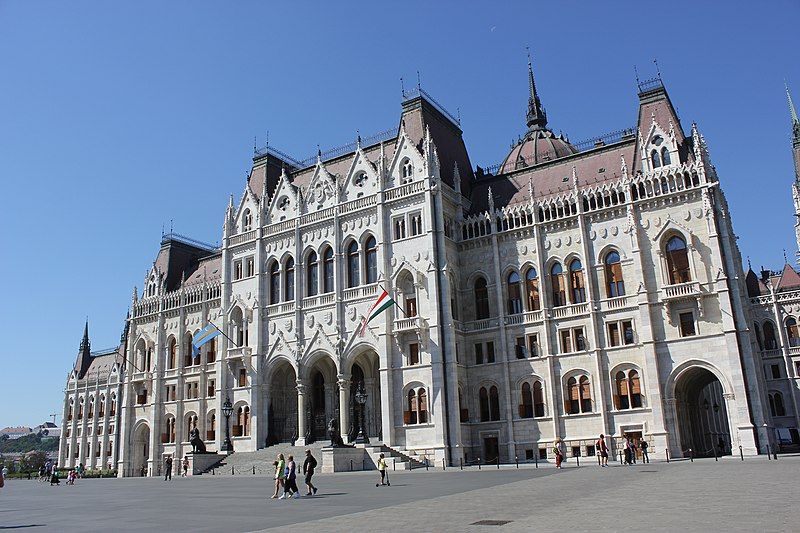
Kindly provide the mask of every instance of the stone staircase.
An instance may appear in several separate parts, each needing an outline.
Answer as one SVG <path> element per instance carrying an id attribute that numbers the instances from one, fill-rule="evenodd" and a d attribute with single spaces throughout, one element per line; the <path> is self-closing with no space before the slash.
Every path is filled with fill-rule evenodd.
<path id="1" fill-rule="evenodd" d="M 377 465 L 380 453 L 384 453 L 384 458 L 387 463 L 388 468 L 392 470 L 410 470 L 417 468 L 424 467 L 425 463 L 416 457 L 415 453 L 400 449 L 390 447 L 384 444 L 379 444 L 371 445 L 355 445 L 364 449 L 368 458 L 365 462 L 365 469 L 377 469 Z"/>
<path id="2" fill-rule="evenodd" d="M 235 452 L 204 472 L 206 476 L 210 474 L 217 475 L 255 475 L 272 477 L 275 471 L 273 464 L 279 453 L 283 453 L 287 461 L 289 455 L 293 455 L 300 470 L 305 457 L 305 450 L 310 449 L 318 463 L 317 471 L 321 470 L 323 459 L 321 449 L 327 445 L 328 441 L 323 441 L 303 446 L 293 446 L 289 443 L 281 443 L 251 452 Z"/>

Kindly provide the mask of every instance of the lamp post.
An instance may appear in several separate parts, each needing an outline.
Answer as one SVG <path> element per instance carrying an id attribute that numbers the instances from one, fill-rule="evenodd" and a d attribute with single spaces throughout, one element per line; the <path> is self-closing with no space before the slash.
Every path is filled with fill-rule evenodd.
<path id="1" fill-rule="evenodd" d="M 230 439 L 229 419 L 233 411 L 233 407 L 228 396 L 222 406 L 222 412 L 224 416 L 226 421 L 225 426 L 226 432 L 226 436 L 224 441 L 221 447 L 221 451 L 229 454 L 234 451 L 232 443 Z"/>
<path id="2" fill-rule="evenodd" d="M 360 418 L 359 431 L 354 443 L 359 444 L 369 444 L 369 440 L 364 432 L 365 418 L 364 416 L 365 406 L 368 397 L 362 382 L 355 394 L 355 399 L 360 407 Z"/>

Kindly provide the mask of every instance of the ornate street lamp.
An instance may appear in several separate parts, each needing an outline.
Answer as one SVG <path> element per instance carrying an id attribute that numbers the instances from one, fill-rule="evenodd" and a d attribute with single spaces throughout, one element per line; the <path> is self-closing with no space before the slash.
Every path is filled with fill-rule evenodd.
<path id="1" fill-rule="evenodd" d="M 233 411 L 233 407 L 228 396 L 226 399 L 222 406 L 222 414 L 224 415 L 226 422 L 225 421 L 226 436 L 224 441 L 221 447 L 221 451 L 229 454 L 234 451 L 232 443 L 230 439 L 229 419 Z"/>
<path id="2" fill-rule="evenodd" d="M 359 432 L 355 440 L 355 443 L 360 444 L 369 444 L 369 438 L 364 434 L 365 416 L 365 406 L 368 396 L 364 388 L 364 384 L 362 382 L 355 394 L 355 399 L 360 407 L 360 417 Z"/>

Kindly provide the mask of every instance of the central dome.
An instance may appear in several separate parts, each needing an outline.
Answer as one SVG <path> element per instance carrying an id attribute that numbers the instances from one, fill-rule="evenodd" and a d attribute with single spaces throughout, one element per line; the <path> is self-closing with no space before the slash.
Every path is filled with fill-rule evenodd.
<path id="1" fill-rule="evenodd" d="M 513 147 L 501 165 L 500 172 L 505 173 L 533 165 L 567 156 L 579 152 L 562 134 L 558 136 L 548 129 L 532 129 Z"/>
<path id="2" fill-rule="evenodd" d="M 528 130 L 524 137 L 514 146 L 501 164 L 499 172 L 506 173 L 533 165 L 567 156 L 579 152 L 561 133 L 557 136 L 547 128 L 547 116 L 539 98 L 534 81 L 531 62 L 529 57 L 528 65 L 529 85 L 529 96 L 527 114 L 526 114 Z"/>

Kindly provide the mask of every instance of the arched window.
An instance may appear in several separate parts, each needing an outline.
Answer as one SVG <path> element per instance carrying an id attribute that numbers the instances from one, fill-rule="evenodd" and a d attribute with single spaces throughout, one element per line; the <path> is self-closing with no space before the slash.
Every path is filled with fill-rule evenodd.
<path id="1" fill-rule="evenodd" d="M 216 340 L 217 339 L 213 338 L 208 341 L 207 345 L 206 360 L 207 363 L 211 363 L 215 362 L 216 358 Z"/>
<path id="2" fill-rule="evenodd" d="M 560 263 L 557 262 L 552 265 L 550 273 L 551 273 L 551 280 L 553 296 L 553 306 L 557 307 L 566 305 L 566 293 L 563 269 Z"/>
<path id="3" fill-rule="evenodd" d="M 167 369 L 172 369 L 176 368 L 177 364 L 177 343 L 176 338 L 172 337 L 169 343 L 169 349 L 168 362 Z"/>
<path id="4" fill-rule="evenodd" d="M 625 294 L 624 285 L 621 267 L 620 256 L 617 251 L 613 250 L 606 254 L 605 261 L 605 273 L 606 277 L 607 297 L 612 298 L 622 296 Z"/>
<path id="5" fill-rule="evenodd" d="M 586 302 L 586 295 L 584 278 L 582 266 L 580 260 L 576 259 L 570 263 L 570 278 L 572 302 L 574 304 Z"/>
<path id="6" fill-rule="evenodd" d="M 640 379 L 638 371 L 634 369 L 628 370 L 621 370 L 616 373 L 614 377 L 614 400 L 615 408 L 619 410 L 638 408 L 642 407 L 642 399 Z"/>
<path id="7" fill-rule="evenodd" d="M 189 367 L 193 365 L 195 361 L 194 355 L 193 340 L 193 336 L 188 332 L 185 336 L 184 359 L 184 366 Z M 199 360 L 196 361 L 199 362 Z"/>
<path id="8" fill-rule="evenodd" d="M 109 415 L 111 416 L 115 416 L 116 412 L 116 398 L 115 394 L 112 394 L 111 398 L 111 402 L 109 411 Z"/>
<path id="9" fill-rule="evenodd" d="M 786 412 L 781 392 L 776 392 L 773 394 L 774 398 L 774 405 L 775 407 L 773 416 L 786 416 Z"/>
<path id="10" fill-rule="evenodd" d="M 377 283 L 377 247 L 376 240 L 372 235 L 365 241 L 365 250 L 366 258 L 365 256 L 366 270 L 366 283 Z"/>
<path id="11" fill-rule="evenodd" d="M 404 159 L 401 165 L 401 183 L 406 183 L 410 182 L 413 178 L 413 165 L 409 159 Z"/>
<path id="12" fill-rule="evenodd" d="M 419 416 L 418 418 L 420 423 L 427 423 L 428 419 L 427 398 L 426 390 L 423 388 L 418 389 L 418 396 Z"/>
<path id="13" fill-rule="evenodd" d="M 307 258 L 307 276 L 306 283 L 307 287 L 306 292 L 307 296 L 315 296 L 318 291 L 318 275 L 319 267 L 316 253 L 312 251 Z"/>
<path id="14" fill-rule="evenodd" d="M 233 436 L 249 436 L 250 430 L 250 410 L 248 406 L 239 406 L 236 412 L 236 419 L 237 423 L 232 427 Z"/>
<path id="15" fill-rule="evenodd" d="M 175 419 L 171 416 L 166 418 L 165 425 L 165 431 L 162 435 L 162 443 L 175 443 Z"/>
<path id="16" fill-rule="evenodd" d="M 74 413 L 74 400 L 70 399 L 68 411 L 67 420 L 70 421 L 73 419 Z"/>
<path id="17" fill-rule="evenodd" d="M 786 328 L 789 345 L 793 347 L 800 345 L 800 333 L 796 319 L 791 316 L 786 322 Z"/>
<path id="18" fill-rule="evenodd" d="M 492 386 L 489 391 L 489 395 L 490 413 L 491 420 L 495 421 L 500 420 L 499 399 L 499 394 L 497 386 Z"/>
<path id="19" fill-rule="evenodd" d="M 520 397 L 519 414 L 521 418 L 533 418 L 533 397 L 530 383 L 524 382 L 522 385 Z"/>
<path id="20" fill-rule="evenodd" d="M 482 422 L 490 420 L 489 398 L 487 389 L 485 387 L 481 387 L 479 391 L 479 403 L 480 419 Z"/>
<path id="21" fill-rule="evenodd" d="M 185 442 L 189 442 L 191 433 L 197 427 L 198 423 L 198 419 L 197 415 L 191 415 L 187 416 L 186 420 L 186 424 L 184 430 L 186 431 L 186 435 Z"/>
<path id="22" fill-rule="evenodd" d="M 145 366 L 143 370 L 151 371 L 152 369 L 152 359 L 153 347 L 149 346 L 146 351 L 146 359 Z"/>
<path id="23" fill-rule="evenodd" d="M 762 334 L 758 323 L 755 323 L 754 326 L 755 334 L 757 343 L 759 350 L 763 350 L 764 348 L 764 343 Z"/>
<path id="24" fill-rule="evenodd" d="M 286 261 L 284 269 L 284 300 L 288 302 L 294 300 L 295 275 L 294 262 L 293 258 L 290 256 Z"/>
<path id="25" fill-rule="evenodd" d="M 356 241 L 352 241 L 348 246 L 347 251 L 348 277 L 348 287 L 354 287 L 358 286 L 360 282 L 359 269 L 359 262 L 358 245 Z"/>
<path id="26" fill-rule="evenodd" d="M 248 333 L 241 308 L 236 306 L 231 313 L 230 325 L 231 333 L 231 337 L 235 340 L 237 347 L 248 346 Z"/>
<path id="27" fill-rule="evenodd" d="M 764 323 L 763 329 L 765 349 L 768 350 L 773 350 L 778 349 L 778 345 L 775 334 L 774 328 L 771 322 L 768 321 Z"/>
<path id="28" fill-rule="evenodd" d="M 104 418 L 105 414 L 106 400 L 105 396 L 101 396 L 98 403 L 98 417 L 100 418 Z"/>
<path id="29" fill-rule="evenodd" d="M 542 382 L 538 380 L 534 382 L 533 390 L 534 417 L 545 417 L 545 406 L 543 390 L 543 386 Z"/>
<path id="30" fill-rule="evenodd" d="M 522 313 L 521 284 L 521 280 L 519 275 L 516 271 L 509 274 L 507 281 L 508 299 L 508 310 L 509 314 L 517 314 Z"/>
<path id="31" fill-rule="evenodd" d="M 90 420 L 94 418 L 94 397 L 90 397 L 88 402 L 87 417 Z"/>
<path id="32" fill-rule="evenodd" d="M 250 209 L 245 209 L 243 214 L 242 221 L 242 231 L 249 231 L 252 227 L 252 215 Z"/>
<path id="33" fill-rule="evenodd" d="M 686 283 L 691 281 L 688 253 L 686 242 L 680 236 L 673 236 L 667 241 L 666 248 L 666 258 L 670 284 Z"/>
<path id="34" fill-rule="evenodd" d="M 584 375 L 569 377 L 567 384 L 565 407 L 567 414 L 575 414 L 592 412 L 592 405 L 590 384 L 588 376 Z"/>
<path id="35" fill-rule="evenodd" d="M 671 160 L 669 152 L 665 146 L 661 150 L 661 156 L 662 164 L 665 165 L 669 165 L 671 164 Z"/>
<path id="36" fill-rule="evenodd" d="M 661 166 L 661 163 L 659 155 L 657 149 L 656 151 L 655 149 L 651 151 L 651 160 L 652 166 L 653 168 L 657 168 Z"/>
<path id="37" fill-rule="evenodd" d="M 270 304 L 276 304 L 280 302 L 280 276 L 278 263 L 275 261 L 273 261 L 270 266 L 269 270 L 270 282 Z"/>
<path id="38" fill-rule="evenodd" d="M 475 282 L 474 289 L 476 316 L 477 320 L 489 318 L 490 313 L 489 308 L 489 303 L 487 283 L 484 277 L 479 277 Z"/>
<path id="39" fill-rule="evenodd" d="M 409 390 L 407 396 L 407 409 L 404 415 L 404 424 L 422 424 L 427 423 L 428 419 L 427 398 L 427 394 L 424 388 L 422 388 Z"/>
<path id="40" fill-rule="evenodd" d="M 334 291 L 334 256 L 332 248 L 327 247 L 323 253 L 323 293 L 329 293 Z"/>
<path id="41" fill-rule="evenodd" d="M 83 418 L 83 414 L 84 400 L 83 398 L 80 398 L 78 408 L 77 419 L 80 420 Z"/>
<path id="42" fill-rule="evenodd" d="M 535 268 L 531 267 L 526 271 L 526 293 L 527 297 L 528 311 L 540 310 L 539 286 L 539 282 L 537 272 Z"/>
<path id="43" fill-rule="evenodd" d="M 215 439 L 216 421 L 216 417 L 214 412 L 210 412 L 207 418 L 206 439 L 208 441 L 212 441 Z"/>

